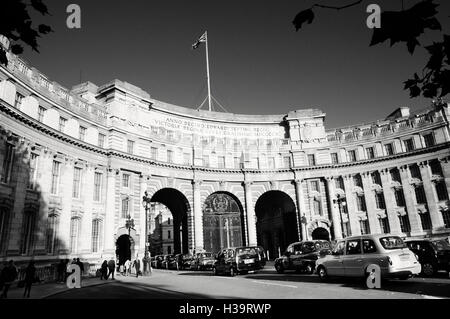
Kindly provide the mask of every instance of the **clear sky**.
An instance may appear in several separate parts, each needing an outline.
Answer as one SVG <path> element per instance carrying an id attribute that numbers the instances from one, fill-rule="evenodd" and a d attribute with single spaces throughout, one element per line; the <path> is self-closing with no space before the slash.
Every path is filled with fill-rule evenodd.
<path id="1" fill-rule="evenodd" d="M 378 3 L 383 10 L 401 10 L 401 0 L 366 1 L 363 5 L 340 11 L 317 9 L 315 21 L 296 32 L 292 22 L 297 12 L 317 2 L 335 5 L 349 3 L 353 1 L 253 0 L 129 0 L 125 1 L 99 0 L 44 0 L 52 16 L 44 20 L 56 31 L 41 38 L 39 55 L 27 48 L 23 56 L 34 66 L 53 80 L 69 88 L 83 80 L 101 85 L 115 79 L 129 82 L 145 90 L 154 98 L 185 107 L 197 108 L 206 96 L 206 70 L 204 45 L 193 51 L 191 46 L 204 31 L 208 30 L 212 94 L 229 112 L 251 114 L 285 114 L 291 110 L 306 108 L 318 108 L 327 113 L 326 124 L 328 128 L 356 124 L 384 118 L 397 107 L 408 106 L 413 110 L 427 107 L 431 102 L 426 99 L 410 99 L 408 92 L 403 90 L 403 82 L 422 69 L 427 57 L 422 48 L 418 48 L 412 57 L 403 44 L 397 44 L 391 49 L 387 43 L 369 48 L 372 31 L 366 27 L 366 6 L 371 3 Z M 68 29 L 66 25 L 66 8 L 71 2 L 81 6 L 81 29 Z M 441 22 L 448 33 L 450 3 L 442 0 L 439 9 Z M 433 34 L 421 38 L 421 42 L 428 44 L 434 39 Z M 404 0 L 405 9 L 418 0 Z"/>

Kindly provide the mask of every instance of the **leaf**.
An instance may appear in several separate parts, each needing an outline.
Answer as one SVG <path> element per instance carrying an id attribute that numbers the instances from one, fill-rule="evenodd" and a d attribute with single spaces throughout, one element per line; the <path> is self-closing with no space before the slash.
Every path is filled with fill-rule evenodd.
<path id="1" fill-rule="evenodd" d="M 450 93 L 450 70 L 447 69 L 443 71 L 436 77 L 436 81 L 440 84 L 441 88 L 441 90 L 440 97 L 444 97 L 446 95 Z"/>
<path id="2" fill-rule="evenodd" d="M 405 90 L 411 88 L 413 86 L 417 86 L 417 80 L 413 79 L 409 79 L 403 83 L 405 84 L 404 87 Z"/>
<path id="3" fill-rule="evenodd" d="M 18 55 L 23 53 L 23 48 L 22 46 L 18 44 L 15 44 L 11 46 L 11 52 L 14 54 Z"/>
<path id="4" fill-rule="evenodd" d="M 419 96 L 421 92 L 420 88 L 416 85 L 414 86 L 413 86 L 409 88 L 410 92 L 410 97 L 413 98 L 417 97 Z"/>
<path id="5" fill-rule="evenodd" d="M 51 27 L 47 25 L 41 24 L 38 27 L 38 29 L 39 33 L 46 34 L 47 34 L 53 31 Z"/>
<path id="6" fill-rule="evenodd" d="M 420 47 L 420 43 L 416 40 L 418 39 L 412 39 L 408 41 L 407 40 L 407 44 L 408 52 L 411 54 L 413 54 L 415 49 L 415 47 L 419 45 Z"/>
<path id="7" fill-rule="evenodd" d="M 436 83 L 430 82 L 429 82 L 422 87 L 422 95 L 425 97 L 429 98 L 433 98 L 437 96 L 438 86 Z"/>
<path id="8" fill-rule="evenodd" d="M 8 64 L 8 60 L 6 55 L 6 51 L 1 47 L 0 48 L 0 65 L 4 65 L 7 66 Z"/>
<path id="9" fill-rule="evenodd" d="M 36 10 L 42 14 L 43 15 L 45 15 L 49 13 L 47 8 L 45 4 L 41 1 L 43 0 L 31 0 L 31 4 L 35 10 Z"/>
<path id="10" fill-rule="evenodd" d="M 300 12 L 296 15 L 292 23 L 293 23 L 297 31 L 301 28 L 303 23 L 308 22 L 306 23 L 311 24 L 314 19 L 314 13 L 311 8 Z"/>

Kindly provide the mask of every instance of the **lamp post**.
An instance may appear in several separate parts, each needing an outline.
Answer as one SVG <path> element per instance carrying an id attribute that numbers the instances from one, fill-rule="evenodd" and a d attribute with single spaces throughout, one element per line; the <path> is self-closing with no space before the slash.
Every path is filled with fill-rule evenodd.
<path id="1" fill-rule="evenodd" d="M 334 199 L 333 202 L 338 204 L 339 212 L 340 216 L 341 230 L 343 238 L 347 237 L 346 231 L 344 230 L 344 226 L 342 214 L 342 207 L 345 207 L 346 205 L 346 201 L 345 197 L 344 197 L 339 194 L 337 194 L 337 199 Z"/>
<path id="2" fill-rule="evenodd" d="M 146 192 L 145 190 L 142 202 L 143 206 L 145 209 L 145 251 L 144 255 L 146 266 L 145 264 L 145 269 L 146 271 L 149 264 L 150 269 L 149 269 L 151 272 L 151 266 L 148 254 L 149 250 L 149 244 L 150 246 L 148 235 L 148 211 L 150 208 L 152 204 L 151 199 L 148 195 L 148 194 L 147 190 Z"/>

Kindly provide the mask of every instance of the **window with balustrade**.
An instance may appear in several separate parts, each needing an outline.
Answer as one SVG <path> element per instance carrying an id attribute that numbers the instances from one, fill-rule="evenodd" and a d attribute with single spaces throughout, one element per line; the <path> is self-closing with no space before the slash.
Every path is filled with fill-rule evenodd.
<path id="1" fill-rule="evenodd" d="M 446 185 L 444 181 L 437 181 L 436 183 L 435 181 L 435 186 L 437 197 L 439 201 L 444 201 L 448 200 L 448 194 Z"/>
<path id="2" fill-rule="evenodd" d="M 375 152 L 374 147 L 370 147 L 366 148 L 366 151 L 367 159 L 371 159 L 375 158 Z"/>
<path id="3" fill-rule="evenodd" d="M 361 235 L 370 234 L 370 228 L 368 219 L 364 219 L 366 220 L 361 220 L 359 221 L 360 227 Z"/>
<path id="4" fill-rule="evenodd" d="M 102 148 L 104 147 L 105 143 L 105 138 L 106 136 L 104 134 L 100 133 L 98 135 L 98 146 Z"/>
<path id="5" fill-rule="evenodd" d="M 81 219 L 78 217 L 73 217 L 71 218 L 70 227 L 70 252 L 73 253 L 77 253 L 78 251 L 78 245 L 81 222 Z"/>
<path id="6" fill-rule="evenodd" d="M 403 141 L 404 143 L 406 153 L 407 152 L 413 151 L 414 149 L 414 142 L 412 138 L 408 139 L 407 139 Z"/>
<path id="7" fill-rule="evenodd" d="M 39 105 L 38 112 L 38 121 L 43 122 L 44 115 L 46 110 L 44 107 L 40 106 Z"/>
<path id="8" fill-rule="evenodd" d="M 314 154 L 308 154 L 308 165 L 310 166 L 314 166 L 316 165 L 316 161 L 315 156 Z"/>
<path id="9" fill-rule="evenodd" d="M 430 147 L 435 145 L 435 141 L 433 133 L 429 133 L 424 135 L 423 136 L 425 147 Z"/>
<path id="10" fill-rule="evenodd" d="M 403 190 L 398 188 L 399 189 L 395 189 L 394 193 L 397 207 L 404 207 L 405 205 L 405 200 Z"/>
<path id="11" fill-rule="evenodd" d="M 333 164 L 337 164 L 339 163 L 338 154 L 339 153 L 331 153 L 331 163 Z"/>
<path id="12" fill-rule="evenodd" d="M 130 154 L 134 154 L 135 142 L 131 140 L 127 140 L 127 152 Z"/>
<path id="13" fill-rule="evenodd" d="M 409 218 L 407 214 L 403 215 L 401 215 L 399 216 L 399 220 L 401 232 L 406 233 L 410 232 L 411 229 L 410 224 Z"/>
<path id="14" fill-rule="evenodd" d="M 415 195 L 416 199 L 416 203 L 419 204 L 426 204 L 426 196 L 423 185 L 416 185 L 414 188 Z"/>
<path id="15" fill-rule="evenodd" d="M 348 158 L 349 162 L 353 162 L 357 161 L 356 150 L 351 150 L 349 151 L 348 152 Z"/>
<path id="16" fill-rule="evenodd" d="M 310 182 L 311 191 L 320 192 L 319 187 L 319 182 L 318 180 L 314 180 Z"/>
<path id="17" fill-rule="evenodd" d="M 24 255 L 30 254 L 32 249 L 34 233 L 36 217 L 36 215 L 34 211 L 27 211 L 23 214 L 22 229 L 22 237 L 20 251 L 21 254 Z"/>
<path id="18" fill-rule="evenodd" d="M 167 150 L 167 162 L 169 163 L 173 163 L 174 161 L 174 152 L 171 150 Z"/>
<path id="19" fill-rule="evenodd" d="M 375 200 L 377 209 L 385 209 L 386 207 L 385 203 L 384 194 L 381 192 L 376 192 L 375 195 Z"/>
<path id="20" fill-rule="evenodd" d="M 19 108 L 21 106 L 23 98 L 24 98 L 24 95 L 21 94 L 17 92 L 15 98 L 14 106 L 15 108 Z"/>
<path id="21" fill-rule="evenodd" d="M 429 163 L 429 164 L 431 171 L 432 175 L 436 175 L 441 176 L 443 175 L 442 170 L 441 164 L 440 164 L 439 160 L 431 160 Z"/>
<path id="22" fill-rule="evenodd" d="M 284 168 L 290 168 L 291 166 L 291 157 L 289 156 L 284 156 L 283 159 Z"/>
<path id="23" fill-rule="evenodd" d="M 39 155 L 35 154 L 36 153 L 31 153 L 30 157 L 29 176 L 28 185 L 28 189 L 35 190 L 37 187 L 38 171 L 39 159 Z"/>
<path id="24" fill-rule="evenodd" d="M 366 206 L 365 199 L 363 194 L 357 194 L 356 196 L 357 210 L 360 211 L 366 211 Z"/>
<path id="25" fill-rule="evenodd" d="M 130 186 L 130 175 L 125 173 L 123 173 L 122 178 L 122 187 L 127 188 L 131 187 Z"/>
<path id="26" fill-rule="evenodd" d="M 419 166 L 416 164 L 414 164 L 409 166 L 409 169 L 411 177 L 412 178 L 421 180 L 421 175 Z"/>
<path id="27" fill-rule="evenodd" d="M 101 194 L 102 188 L 102 182 L 103 174 L 99 172 L 95 172 L 94 175 L 94 191 L 93 200 L 96 202 L 100 202 L 102 193 Z"/>
<path id="28" fill-rule="evenodd" d="M 313 209 L 315 214 L 318 215 L 322 215 L 321 203 L 319 199 L 314 199 L 313 202 Z"/>
<path id="29" fill-rule="evenodd" d="M 102 220 L 100 219 L 94 219 L 92 222 L 92 236 L 91 241 L 92 245 L 91 250 L 94 253 L 99 252 L 101 248 L 101 238 L 102 224 Z"/>
<path id="30" fill-rule="evenodd" d="M 395 154 L 394 153 L 394 148 L 392 143 L 389 143 L 384 145 L 385 151 L 385 152 L 387 156 Z"/>
<path id="31" fill-rule="evenodd" d="M 431 230 L 432 228 L 432 223 L 431 219 L 430 214 L 429 212 L 421 212 L 423 213 L 419 213 L 421 223 L 423 231 L 424 230 Z"/>
<path id="32" fill-rule="evenodd" d="M 218 168 L 225 168 L 225 156 L 218 156 Z"/>
<path id="33" fill-rule="evenodd" d="M 156 160 L 157 160 L 158 156 L 157 155 L 158 149 L 155 147 L 151 147 L 150 152 L 151 159 Z"/>
<path id="34" fill-rule="evenodd" d="M 87 130 L 85 127 L 81 126 L 79 128 L 79 139 L 83 141 L 85 141 L 86 134 L 86 130 Z"/>
<path id="35" fill-rule="evenodd" d="M 345 190 L 343 178 L 340 176 L 336 178 L 335 179 L 335 187 L 338 189 Z"/>
<path id="36" fill-rule="evenodd" d="M 189 153 L 183 153 L 183 164 L 186 165 L 191 165 L 191 157 Z"/>
<path id="37" fill-rule="evenodd" d="M 444 227 L 446 228 L 450 228 L 450 210 L 446 209 L 448 210 L 442 211 L 442 215 L 444 223 Z"/>
<path id="38" fill-rule="evenodd" d="M 60 171 L 61 163 L 57 161 L 53 161 L 52 167 L 51 186 L 50 193 L 56 195 L 58 194 L 59 189 L 60 175 Z"/>
<path id="39" fill-rule="evenodd" d="M 379 218 L 380 228 L 381 232 L 385 234 L 390 233 L 390 227 L 388 217 L 381 217 Z"/>
<path id="40" fill-rule="evenodd" d="M 371 172 L 371 175 L 372 183 L 376 185 L 380 185 L 380 186 L 382 185 L 380 173 L 377 171 L 373 171 L 375 172 Z"/>
<path id="41" fill-rule="evenodd" d="M 401 183 L 401 178 L 399 170 L 396 168 L 394 168 L 389 171 L 390 172 L 391 180 L 395 182 Z"/>
<path id="42" fill-rule="evenodd" d="M 72 193 L 72 197 L 77 199 L 80 198 L 81 179 L 82 175 L 82 169 L 77 167 L 74 168 L 73 182 Z"/>
<path id="43" fill-rule="evenodd" d="M 122 199 L 121 208 L 121 218 L 127 218 L 130 212 L 129 203 L 129 197 L 128 199 L 127 197 Z"/>
<path id="44" fill-rule="evenodd" d="M 363 186 L 362 179 L 360 174 L 358 174 L 353 176 L 353 183 L 355 187 L 359 187 L 362 188 Z"/>

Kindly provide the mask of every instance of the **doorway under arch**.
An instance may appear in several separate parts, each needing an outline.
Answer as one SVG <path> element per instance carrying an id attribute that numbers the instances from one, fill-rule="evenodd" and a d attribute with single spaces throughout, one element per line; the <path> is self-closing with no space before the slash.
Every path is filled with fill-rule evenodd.
<path id="1" fill-rule="evenodd" d="M 166 234 L 160 238 L 167 238 L 173 241 L 173 246 L 170 250 L 172 254 L 184 253 L 188 253 L 189 249 L 189 241 L 188 217 L 188 213 L 190 210 L 190 206 L 188 201 L 183 193 L 176 189 L 170 188 L 164 188 L 159 190 L 152 196 L 151 201 L 153 203 L 160 203 L 167 207 L 171 214 L 174 220 L 164 221 L 164 224 L 170 224 L 170 228 L 166 226 L 161 228 L 162 232 L 167 227 Z M 150 214 L 151 218 L 155 218 L 158 213 L 160 212 L 152 211 L 157 205 L 154 204 L 150 210 Z M 151 251 L 155 247 L 150 247 Z M 150 221 L 150 225 L 154 222 Z"/>
<path id="2" fill-rule="evenodd" d="M 330 239 L 330 235 L 328 230 L 322 227 L 317 227 L 319 228 L 314 229 L 311 235 L 313 240 L 325 240 L 329 241 Z"/>
<path id="3" fill-rule="evenodd" d="M 291 197 L 282 191 L 272 190 L 261 195 L 258 199 L 255 206 L 257 237 L 258 245 L 269 251 L 269 259 L 277 258 L 279 254 L 284 252 L 288 245 L 299 240 L 298 234 L 296 212 L 295 205 Z"/>
<path id="4" fill-rule="evenodd" d="M 209 252 L 216 253 L 224 248 L 231 247 L 238 247 L 244 245 L 245 239 L 245 232 L 243 214 L 243 209 L 241 204 L 237 197 L 230 193 L 226 192 L 215 192 L 207 197 L 204 204 L 203 215 L 203 231 L 204 249 Z"/>
<path id="5" fill-rule="evenodd" d="M 132 237 L 127 234 L 123 234 L 117 239 L 116 244 L 116 257 L 120 265 L 124 264 L 126 260 L 131 260 L 134 255 L 134 241 Z"/>

